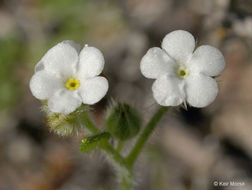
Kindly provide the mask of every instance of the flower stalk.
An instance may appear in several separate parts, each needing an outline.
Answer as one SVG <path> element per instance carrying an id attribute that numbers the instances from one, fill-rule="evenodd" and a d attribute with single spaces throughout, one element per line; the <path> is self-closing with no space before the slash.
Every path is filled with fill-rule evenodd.
<path id="1" fill-rule="evenodd" d="M 116 148 L 117 152 L 121 152 L 124 146 L 125 142 L 126 141 L 123 141 L 119 140 Z"/>
<path id="2" fill-rule="evenodd" d="M 121 182 L 119 188 L 119 190 L 131 190 L 133 185 L 133 176 L 132 174 L 128 176 L 127 177 L 123 176 L 122 175 L 120 180 Z"/>
<path id="3" fill-rule="evenodd" d="M 119 143 L 117 149 L 113 149 L 115 148 L 107 141 L 106 141 L 99 147 L 107 154 L 109 159 L 115 168 L 119 171 L 120 177 L 120 181 L 121 181 L 119 189 L 122 190 L 128 190 L 132 189 L 133 181 L 133 168 L 134 164 L 143 148 L 148 139 L 154 130 L 164 114 L 169 110 L 169 107 L 160 107 L 147 124 L 142 133 L 139 137 L 134 146 L 127 157 L 125 158 L 121 156 L 120 152 L 124 142 L 122 141 L 117 142 Z M 101 133 L 100 132 L 100 131 L 90 118 L 89 113 L 85 111 L 84 111 L 81 116 L 81 120 L 90 133 L 95 134 Z"/>
<path id="4" fill-rule="evenodd" d="M 169 107 L 160 107 L 157 111 L 153 116 L 149 122 L 146 126 L 144 130 L 140 136 L 139 137 L 131 151 L 126 159 L 127 160 L 127 164 L 132 168 L 136 160 L 144 145 L 153 131 L 156 127 L 158 123 L 161 119 L 164 114 L 169 110 Z"/>

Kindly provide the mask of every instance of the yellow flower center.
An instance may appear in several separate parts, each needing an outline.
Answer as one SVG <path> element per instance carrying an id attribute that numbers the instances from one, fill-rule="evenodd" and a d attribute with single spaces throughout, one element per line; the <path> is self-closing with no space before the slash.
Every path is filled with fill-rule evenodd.
<path id="1" fill-rule="evenodd" d="M 189 73 L 188 69 L 184 67 L 179 67 L 177 71 L 177 75 L 181 78 L 183 79 L 187 77 Z"/>
<path id="2" fill-rule="evenodd" d="M 80 81 L 79 80 L 74 78 L 72 78 L 68 79 L 69 80 L 65 83 L 65 87 L 69 90 L 74 90 L 78 89 L 80 85 Z"/>

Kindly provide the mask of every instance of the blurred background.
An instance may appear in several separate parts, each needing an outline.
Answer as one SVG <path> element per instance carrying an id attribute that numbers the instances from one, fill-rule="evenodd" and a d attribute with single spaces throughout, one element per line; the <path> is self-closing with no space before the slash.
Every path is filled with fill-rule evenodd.
<path id="1" fill-rule="evenodd" d="M 90 155 L 82 154 L 79 149 L 80 138 L 86 134 L 81 134 L 76 137 L 60 137 L 50 132 L 45 123 L 45 117 L 40 110 L 41 103 L 32 96 L 29 87 L 29 81 L 33 73 L 34 67 L 47 50 L 62 40 L 74 40 L 82 45 L 87 44 L 97 47 L 104 53 L 106 63 L 104 73 L 108 78 L 110 85 L 109 93 L 101 102 L 94 107 L 94 117 L 103 129 L 102 119 L 105 111 L 112 99 L 127 102 L 139 108 L 144 116 L 146 122 L 157 107 L 151 92 L 152 81 L 146 79 L 140 74 L 139 65 L 141 58 L 150 47 L 159 46 L 165 34 L 177 29 L 189 30 L 195 37 L 199 45 L 210 44 L 220 49 L 224 54 L 227 64 L 225 71 L 221 76 L 217 78 L 220 88 L 220 92 L 215 102 L 211 105 L 204 109 L 182 108 L 175 108 L 164 118 L 149 141 L 138 161 L 135 170 L 136 175 L 135 190 L 212 190 L 216 189 L 235 190 L 252 190 L 252 56 L 252 0 L 107 0 L 0 0 L 0 190 L 116 190 L 117 184 L 115 171 L 107 162 L 105 157 L 100 152 L 95 152 Z M 214 181 L 232 181 L 246 183 L 242 186 L 232 187 L 217 187 L 213 185 Z M 126 154 L 131 144 L 127 144 Z"/>

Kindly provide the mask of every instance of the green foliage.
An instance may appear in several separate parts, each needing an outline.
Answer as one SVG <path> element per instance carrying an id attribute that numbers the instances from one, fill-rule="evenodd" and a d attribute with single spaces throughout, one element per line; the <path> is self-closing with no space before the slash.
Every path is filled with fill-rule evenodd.
<path id="1" fill-rule="evenodd" d="M 115 137 L 121 140 L 127 140 L 137 135 L 140 129 L 141 123 L 141 117 L 138 111 L 134 108 L 127 104 L 123 103 L 118 103 L 109 110 L 109 112 L 108 116 L 106 120 L 106 126 L 109 132 Z"/>
<path id="2" fill-rule="evenodd" d="M 83 138 L 80 145 L 80 148 L 83 153 L 85 153 L 89 152 L 94 149 L 98 147 L 103 145 L 105 141 L 106 141 L 110 138 L 110 134 L 107 132 L 101 132 L 101 133 L 87 137 Z"/>
<path id="3" fill-rule="evenodd" d="M 15 65 L 19 62 L 17 60 L 21 61 L 22 52 L 22 48 L 23 48 L 22 44 L 18 38 L 14 36 L 9 36 L 3 39 L 0 39 L 0 90 L 1 94 L 0 99 L 0 107 L 3 108 L 7 108 L 13 104 L 17 98 L 16 94 L 17 94 L 19 89 L 16 87 L 18 87 L 17 80 L 12 76 L 16 76 L 14 74 Z"/>

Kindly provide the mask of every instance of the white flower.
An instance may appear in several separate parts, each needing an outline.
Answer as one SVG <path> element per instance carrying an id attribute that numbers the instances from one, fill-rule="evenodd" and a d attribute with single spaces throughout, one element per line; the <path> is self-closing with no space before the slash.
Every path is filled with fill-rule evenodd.
<path id="1" fill-rule="evenodd" d="M 195 39 L 189 32 L 181 30 L 177 30 L 166 35 L 162 42 L 162 49 L 156 47 L 149 49 L 145 56 L 141 59 L 140 68 L 142 73 L 146 78 L 156 79 L 152 87 L 153 94 L 155 99 L 160 105 L 167 106 L 176 106 L 186 101 L 192 106 L 197 107 L 204 107 L 213 102 L 217 95 L 218 91 L 218 87 L 216 81 L 211 77 L 217 76 L 222 72 L 225 66 L 225 61 L 221 52 L 217 49 L 208 45 L 203 45 L 199 47 L 194 51 L 195 47 Z"/>
<path id="2" fill-rule="evenodd" d="M 48 107 L 53 112 L 65 114 L 69 114 L 79 107 L 80 107 L 82 103 L 87 104 L 94 104 L 103 98 L 107 92 L 108 88 L 108 81 L 104 77 L 98 76 L 102 71 L 104 66 L 104 58 L 101 52 L 96 47 L 89 47 L 86 45 L 80 52 L 80 46 L 71 41 L 63 41 L 52 48 L 48 51 L 35 67 L 35 73 L 31 79 L 30 84 L 30 88 L 33 95 L 40 100 L 48 100 Z"/>

